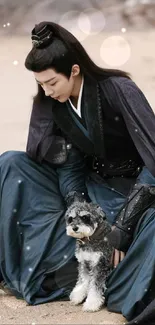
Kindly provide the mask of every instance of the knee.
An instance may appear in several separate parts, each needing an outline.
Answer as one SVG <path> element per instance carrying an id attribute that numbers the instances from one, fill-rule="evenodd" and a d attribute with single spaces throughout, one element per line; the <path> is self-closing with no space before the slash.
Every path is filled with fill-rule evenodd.
<path id="1" fill-rule="evenodd" d="M 143 168 L 137 179 L 138 183 L 148 184 L 151 185 L 155 186 L 155 178 L 148 169 L 147 167 L 143 167 Z"/>
<path id="2" fill-rule="evenodd" d="M 13 151 L 7 151 L 0 155 L 0 162 L 3 163 L 7 163 L 11 164 L 15 162 L 21 161 L 23 158 L 28 157 L 26 153 L 21 151 L 15 151 L 11 150 Z"/>

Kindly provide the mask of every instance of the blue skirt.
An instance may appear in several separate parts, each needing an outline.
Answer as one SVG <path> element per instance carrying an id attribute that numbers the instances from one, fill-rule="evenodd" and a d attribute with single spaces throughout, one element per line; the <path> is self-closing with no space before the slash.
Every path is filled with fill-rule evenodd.
<path id="1" fill-rule="evenodd" d="M 65 192 L 77 189 L 84 191 L 83 174 L 79 172 L 80 178 L 75 177 L 75 168 L 72 160 L 64 169 L 59 170 L 52 165 L 46 162 L 39 164 L 33 161 L 23 152 L 7 152 L 0 156 L 0 169 L 1 173 L 0 180 L 1 199 L 0 204 L 1 209 L 0 216 L 0 265 L 1 277 L 16 297 L 25 299 L 29 304 L 34 305 L 59 299 L 68 299 L 70 292 L 74 286 L 77 278 L 77 262 L 74 256 L 75 246 L 75 240 L 66 235 L 64 215 L 66 207 L 64 200 Z M 111 274 L 108 279 L 106 296 L 108 309 L 113 312 L 122 313 L 128 320 L 132 319 L 142 311 L 154 297 L 155 279 L 155 208 L 150 208 L 141 218 L 135 230 L 133 242 L 124 259 Z M 109 223 L 113 224 L 117 214 L 124 202 L 129 191 L 135 182 L 135 179 L 110 179 L 103 183 L 89 176 L 85 184 L 92 202 L 99 204 L 106 213 Z M 138 181 L 155 185 L 155 180 L 145 167 Z M 80 160 L 78 170 L 80 172 Z M 67 175 L 66 182 L 64 175 Z"/>

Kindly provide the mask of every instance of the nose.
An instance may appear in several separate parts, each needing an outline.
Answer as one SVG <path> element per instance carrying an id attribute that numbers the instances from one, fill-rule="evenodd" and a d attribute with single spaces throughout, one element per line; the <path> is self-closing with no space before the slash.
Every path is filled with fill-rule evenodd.
<path id="1" fill-rule="evenodd" d="M 77 232 L 78 231 L 78 227 L 76 226 L 74 226 L 73 229 L 73 231 Z"/>
<path id="2" fill-rule="evenodd" d="M 54 91 L 53 91 L 46 86 L 44 86 L 44 91 L 46 96 L 52 96 L 54 93 Z"/>
<path id="3" fill-rule="evenodd" d="M 53 96 L 54 92 L 52 91 L 45 91 L 45 95 L 48 96 Z"/>

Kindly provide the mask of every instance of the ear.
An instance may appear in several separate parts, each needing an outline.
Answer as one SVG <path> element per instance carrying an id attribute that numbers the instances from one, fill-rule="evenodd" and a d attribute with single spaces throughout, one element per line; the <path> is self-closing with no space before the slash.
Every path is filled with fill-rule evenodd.
<path id="1" fill-rule="evenodd" d="M 105 213 L 100 206 L 97 206 L 96 211 L 97 209 L 97 213 L 101 216 L 99 217 L 102 217 L 103 220 L 106 220 L 106 214 Z"/>
<path id="2" fill-rule="evenodd" d="M 106 220 L 106 214 L 105 213 L 99 205 L 95 204 L 92 202 L 90 202 L 89 205 L 99 214 L 102 219 L 102 220 Z"/>
<path id="3" fill-rule="evenodd" d="M 65 218 L 65 220 L 66 222 L 69 216 L 68 212 L 67 210 L 64 216 Z"/>
<path id="4" fill-rule="evenodd" d="M 72 70 L 71 73 L 73 77 L 74 75 L 74 77 L 79 75 L 80 73 L 80 69 L 79 65 L 75 64 L 72 66 Z"/>

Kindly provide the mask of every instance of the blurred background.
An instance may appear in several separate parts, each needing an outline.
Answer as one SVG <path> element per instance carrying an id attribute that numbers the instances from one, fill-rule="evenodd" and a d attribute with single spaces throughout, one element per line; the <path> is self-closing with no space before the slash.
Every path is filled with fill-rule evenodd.
<path id="1" fill-rule="evenodd" d="M 36 85 L 32 73 L 26 70 L 24 66 L 24 61 L 26 56 L 31 48 L 30 33 L 35 24 L 43 20 L 56 22 L 66 28 L 76 36 L 81 42 L 89 54 L 100 66 L 108 68 L 118 68 L 130 72 L 134 80 L 143 91 L 155 112 L 155 4 L 155 0 L 46 0 L 0 0 L 0 83 L 1 87 L 0 100 L 0 153 L 9 149 L 25 150 L 28 128 L 29 119 L 32 105 L 32 97 L 36 91 Z"/>

